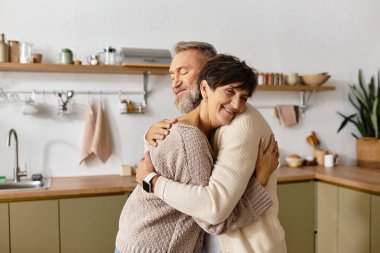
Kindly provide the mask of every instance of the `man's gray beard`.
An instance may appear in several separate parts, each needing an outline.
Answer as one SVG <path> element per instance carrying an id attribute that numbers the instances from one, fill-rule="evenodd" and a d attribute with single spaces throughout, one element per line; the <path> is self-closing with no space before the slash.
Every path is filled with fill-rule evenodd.
<path id="1" fill-rule="evenodd" d="M 177 99 L 175 100 L 175 104 L 177 108 L 182 114 L 187 113 L 191 111 L 195 108 L 198 103 L 200 94 L 200 92 L 197 88 L 197 90 L 192 90 L 186 94 L 186 95 L 179 99 Z"/>

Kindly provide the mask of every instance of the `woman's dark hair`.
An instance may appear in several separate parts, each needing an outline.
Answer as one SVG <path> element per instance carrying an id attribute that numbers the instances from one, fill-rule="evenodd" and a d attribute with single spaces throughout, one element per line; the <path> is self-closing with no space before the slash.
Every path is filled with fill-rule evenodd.
<path id="1" fill-rule="evenodd" d="M 214 90 L 219 87 L 234 83 L 242 83 L 236 88 L 244 90 L 248 89 L 248 95 L 251 96 L 255 89 L 257 85 L 257 77 L 256 70 L 248 66 L 245 62 L 234 56 L 223 54 L 218 54 L 208 61 L 204 67 L 201 72 L 198 81 L 199 86 L 203 80 L 206 80 L 210 88 Z"/>

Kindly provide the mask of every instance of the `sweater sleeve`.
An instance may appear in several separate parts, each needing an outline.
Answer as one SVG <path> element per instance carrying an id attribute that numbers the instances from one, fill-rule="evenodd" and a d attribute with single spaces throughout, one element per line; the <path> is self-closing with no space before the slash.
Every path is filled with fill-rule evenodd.
<path id="1" fill-rule="evenodd" d="M 265 196 L 265 191 L 255 177 L 251 177 L 246 190 L 241 198 L 227 219 L 220 223 L 215 225 L 210 224 L 202 220 L 195 218 L 194 219 L 201 228 L 205 231 L 210 234 L 221 234 L 235 230 L 245 226 L 253 222 L 265 211 L 270 207 L 272 203 L 270 198 L 261 198 L 258 200 L 252 200 L 258 196 L 258 191 Z M 256 206 L 251 204 L 256 201 Z"/>
<path id="2" fill-rule="evenodd" d="M 149 144 L 147 140 L 146 139 L 146 135 L 149 130 L 147 130 L 144 135 L 143 142 L 144 140 L 144 153 L 148 151 L 149 151 Z"/>
<path id="3" fill-rule="evenodd" d="M 158 178 L 155 188 L 155 195 L 163 200 L 171 206 L 184 213 L 211 224 L 219 224 L 227 219 L 230 215 L 242 196 L 254 171 L 254 166 L 256 162 L 259 142 L 262 137 L 269 139 L 271 131 L 265 120 L 255 110 L 251 115 L 241 115 L 234 120 L 231 125 L 223 127 L 220 132 L 219 151 L 208 186 L 189 185 L 178 183 L 163 177 Z M 247 198 L 250 202 L 250 206 L 256 206 L 262 203 L 267 203 L 269 196 L 263 188 L 252 198 Z"/>

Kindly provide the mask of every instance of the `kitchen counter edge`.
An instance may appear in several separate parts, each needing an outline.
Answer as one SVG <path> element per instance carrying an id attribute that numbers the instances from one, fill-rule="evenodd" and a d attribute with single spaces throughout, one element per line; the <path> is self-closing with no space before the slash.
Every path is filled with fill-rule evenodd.
<path id="1" fill-rule="evenodd" d="M 100 175 L 98 176 L 59 177 L 52 178 L 51 188 L 47 189 L 0 192 L 0 202 L 7 202 L 50 199 L 72 198 L 79 197 L 94 196 L 124 194 L 132 192 L 136 185 L 134 176 L 106 175 Z M 337 185 L 348 187 L 353 189 L 370 193 L 380 196 L 380 170 L 357 167 L 341 166 L 337 166 L 333 168 L 326 168 L 318 166 L 311 166 L 298 168 L 282 167 L 279 169 L 278 180 L 279 184 L 285 183 L 300 182 L 316 180 Z"/>

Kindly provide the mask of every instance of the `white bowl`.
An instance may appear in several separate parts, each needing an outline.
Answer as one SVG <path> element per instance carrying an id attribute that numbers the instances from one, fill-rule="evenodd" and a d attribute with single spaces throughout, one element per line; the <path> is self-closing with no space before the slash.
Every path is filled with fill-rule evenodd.
<path id="1" fill-rule="evenodd" d="M 293 167 L 295 168 L 300 167 L 303 163 L 303 159 L 301 158 L 297 158 L 287 157 L 285 158 L 287 163 L 289 167 Z"/>

